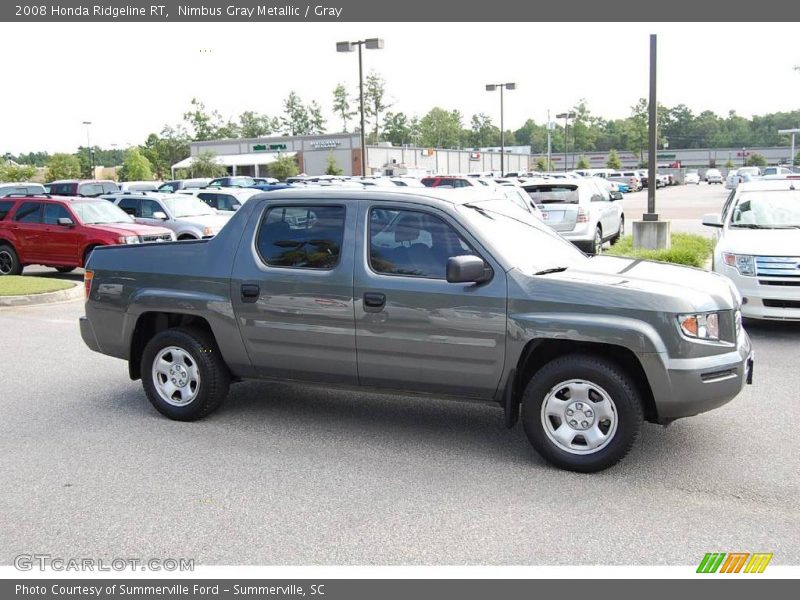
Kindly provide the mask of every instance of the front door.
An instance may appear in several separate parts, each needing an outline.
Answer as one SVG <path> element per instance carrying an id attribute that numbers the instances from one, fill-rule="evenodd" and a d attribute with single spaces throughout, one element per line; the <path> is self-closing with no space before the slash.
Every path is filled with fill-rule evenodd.
<path id="1" fill-rule="evenodd" d="M 357 203 L 351 200 L 338 205 L 297 200 L 278 203 L 262 201 L 249 221 L 236 256 L 231 283 L 231 296 L 239 328 L 250 359 L 258 376 L 356 385 L 358 381 L 356 361 L 353 298 L 353 233 L 356 219 Z"/>
<path id="2" fill-rule="evenodd" d="M 354 289 L 359 377 L 362 385 L 485 398 L 491 398 L 497 389 L 505 358 L 506 308 L 506 278 L 504 270 L 449 216 L 433 208 L 404 203 L 362 201 L 359 215 L 355 266 Z M 490 281 L 480 284 L 450 284 L 445 279 L 448 257 L 467 254 L 479 255 L 494 272 Z"/>

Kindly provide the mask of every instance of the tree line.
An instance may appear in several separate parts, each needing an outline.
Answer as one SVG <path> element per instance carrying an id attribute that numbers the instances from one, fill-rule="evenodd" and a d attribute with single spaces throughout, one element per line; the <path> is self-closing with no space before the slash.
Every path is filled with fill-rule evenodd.
<path id="1" fill-rule="evenodd" d="M 207 108 L 201 99 L 193 98 L 180 123 L 164 126 L 159 133 L 150 133 L 141 145 L 124 150 L 80 147 L 71 155 L 51 155 L 42 151 L 4 157 L 22 165 L 49 166 L 48 178 L 90 176 L 90 165 L 122 165 L 121 177 L 144 179 L 169 177 L 171 165 L 189 156 L 189 142 L 226 138 L 254 138 L 272 135 L 294 136 L 326 133 L 330 129 L 318 100 L 305 101 L 293 90 L 284 98 L 281 112 L 274 116 L 248 109 L 235 118 L 226 118 L 218 110 Z M 375 71 L 366 76 L 364 91 L 365 127 L 368 143 L 389 142 L 395 145 L 447 148 L 499 147 L 502 134 L 490 115 L 482 112 L 467 117 L 458 110 L 435 106 L 422 116 L 392 110 L 394 104 L 388 97 L 385 79 Z M 643 161 L 648 132 L 648 101 L 642 97 L 630 109 L 627 118 L 607 119 L 592 113 L 585 99 L 580 99 L 570 111 L 575 114 L 566 127 L 562 121 L 554 120 L 550 123 L 529 118 L 518 129 L 508 129 L 504 136 L 505 146 L 530 146 L 533 154 L 546 152 L 549 131 L 552 152 L 631 151 L 639 154 Z M 772 113 L 745 118 L 731 111 L 723 117 L 709 110 L 695 113 L 684 104 L 669 107 L 658 104 L 658 148 L 686 149 L 709 147 L 750 147 L 788 145 L 790 136 L 779 134 L 778 130 L 796 127 L 800 122 L 800 110 Z M 352 93 L 345 83 L 338 83 L 332 92 L 329 106 L 335 117 L 333 132 L 359 131 L 359 92 Z M 204 159 L 193 172 L 197 177 L 213 169 L 213 161 Z M 5 169 L 0 177 L 19 177 L 27 173 Z"/>

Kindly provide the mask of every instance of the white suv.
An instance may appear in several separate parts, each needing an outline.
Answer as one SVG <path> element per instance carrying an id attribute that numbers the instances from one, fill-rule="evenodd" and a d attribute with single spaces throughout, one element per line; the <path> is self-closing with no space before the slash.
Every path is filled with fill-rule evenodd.
<path id="1" fill-rule="evenodd" d="M 711 269 L 730 278 L 742 295 L 742 313 L 745 317 L 761 319 L 800 320 L 800 188 L 793 179 L 769 180 L 759 180 L 740 183 L 735 191 L 730 194 L 720 214 L 708 214 L 703 217 L 703 224 L 719 229 Z"/>
<path id="2" fill-rule="evenodd" d="M 587 178 L 544 181 L 520 184 L 542 211 L 542 220 L 557 232 L 583 250 L 592 254 L 600 253 L 604 242 L 609 241 L 613 244 L 624 234 L 625 221 L 619 193 L 613 193 L 596 181 L 594 177 Z"/>

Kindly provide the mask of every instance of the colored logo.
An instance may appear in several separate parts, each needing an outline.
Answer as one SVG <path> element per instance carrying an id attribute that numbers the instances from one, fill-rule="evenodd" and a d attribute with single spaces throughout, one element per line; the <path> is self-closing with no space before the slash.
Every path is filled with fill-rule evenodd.
<path id="1" fill-rule="evenodd" d="M 706 553 L 696 570 L 697 573 L 763 573 L 773 556 L 773 553 Z"/>

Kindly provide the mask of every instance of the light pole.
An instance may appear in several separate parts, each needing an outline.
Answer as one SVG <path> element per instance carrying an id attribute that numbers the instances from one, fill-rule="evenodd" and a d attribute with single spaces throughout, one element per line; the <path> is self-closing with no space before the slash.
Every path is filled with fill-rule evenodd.
<path id="1" fill-rule="evenodd" d="M 552 167 L 551 154 L 551 141 L 552 125 L 550 117 L 550 111 L 548 108 L 547 115 L 547 170 L 550 171 Z"/>
<path id="2" fill-rule="evenodd" d="M 568 157 L 568 120 L 575 117 L 576 113 L 572 111 L 567 111 L 556 115 L 557 119 L 563 118 L 565 121 L 564 144 L 565 144 L 564 153 L 564 161 L 565 159 L 564 168 L 565 173 L 568 169 L 567 163 Z"/>
<path id="3" fill-rule="evenodd" d="M 512 90 L 516 89 L 516 83 L 510 82 L 505 83 L 489 84 L 485 86 L 486 91 L 496 91 L 499 87 L 500 93 L 500 115 L 501 147 L 500 165 L 501 177 L 504 176 L 504 126 L 504 89 Z"/>
<path id="4" fill-rule="evenodd" d="M 790 129 L 784 129 L 778 130 L 778 133 L 783 134 L 791 134 L 791 144 L 790 167 L 792 167 L 792 171 L 795 164 L 795 134 L 800 133 L 800 129 L 796 128 Z"/>
<path id="5" fill-rule="evenodd" d="M 384 49 L 384 40 L 380 38 L 370 38 L 368 39 L 351 42 L 345 41 L 336 43 L 336 52 L 353 52 L 356 45 L 358 48 L 359 72 L 359 92 L 360 114 L 360 134 L 361 156 L 361 175 L 366 176 L 366 162 L 365 123 L 363 76 L 362 45 L 368 49 Z"/>
<path id="6" fill-rule="evenodd" d="M 742 166 L 745 166 L 746 164 L 746 149 L 744 146 L 742 149 Z"/>
<path id="7" fill-rule="evenodd" d="M 94 158 L 90 138 L 90 127 L 93 123 L 90 121 L 83 121 L 82 124 L 86 126 L 87 136 L 87 150 L 89 155 L 90 165 L 90 179 L 94 179 Z"/>

